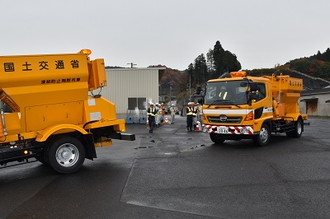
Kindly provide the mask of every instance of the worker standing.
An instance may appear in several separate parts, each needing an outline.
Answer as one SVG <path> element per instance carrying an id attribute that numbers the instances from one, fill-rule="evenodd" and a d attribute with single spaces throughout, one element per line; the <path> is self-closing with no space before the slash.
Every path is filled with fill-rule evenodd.
<path id="1" fill-rule="evenodd" d="M 159 127 L 161 123 L 161 116 L 162 112 L 161 111 L 160 104 L 158 103 L 156 103 L 157 114 L 156 117 L 156 127 Z"/>
<path id="2" fill-rule="evenodd" d="M 153 130 L 156 124 L 157 109 L 156 108 L 153 103 L 150 103 L 150 107 L 147 110 L 148 119 L 149 123 L 149 133 L 153 133 Z"/>
<path id="3" fill-rule="evenodd" d="M 171 120 L 171 124 L 174 124 L 175 120 L 175 107 L 173 103 L 170 108 Z"/>
<path id="4" fill-rule="evenodd" d="M 197 118 L 197 122 L 198 120 L 201 124 L 202 122 L 202 105 L 199 103 L 197 103 L 196 110 Z"/>
<path id="5" fill-rule="evenodd" d="M 186 107 L 187 123 L 187 131 L 193 131 L 193 119 L 195 114 L 196 116 L 194 109 L 194 104 L 193 102 L 189 102 L 188 105 L 187 109 Z"/>
<path id="6" fill-rule="evenodd" d="M 161 123 L 164 123 L 165 118 L 165 114 L 166 112 L 164 104 L 163 103 L 160 105 L 161 113 Z"/>

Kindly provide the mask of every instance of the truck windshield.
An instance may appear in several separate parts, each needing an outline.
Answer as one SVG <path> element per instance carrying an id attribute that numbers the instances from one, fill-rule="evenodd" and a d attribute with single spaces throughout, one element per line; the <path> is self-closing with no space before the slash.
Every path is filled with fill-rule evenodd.
<path id="1" fill-rule="evenodd" d="M 241 105 L 246 104 L 248 103 L 247 96 L 248 83 L 245 81 L 241 80 L 239 81 L 227 81 L 211 82 L 207 83 L 205 97 L 205 104 L 210 105 Z"/>

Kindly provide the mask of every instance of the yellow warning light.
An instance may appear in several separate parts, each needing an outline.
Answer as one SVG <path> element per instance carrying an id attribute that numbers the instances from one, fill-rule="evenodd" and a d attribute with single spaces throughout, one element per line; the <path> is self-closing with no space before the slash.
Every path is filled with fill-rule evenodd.
<path id="1" fill-rule="evenodd" d="M 230 75 L 232 77 L 245 77 L 246 76 L 246 72 L 244 71 L 240 71 L 236 72 L 231 72 Z"/>
<path id="2" fill-rule="evenodd" d="M 29 151 L 28 150 L 24 150 L 23 152 L 25 155 L 29 154 Z"/>
<path id="3" fill-rule="evenodd" d="M 82 49 L 82 51 L 81 49 L 79 53 L 87 55 L 89 55 L 93 52 L 89 49 Z"/>

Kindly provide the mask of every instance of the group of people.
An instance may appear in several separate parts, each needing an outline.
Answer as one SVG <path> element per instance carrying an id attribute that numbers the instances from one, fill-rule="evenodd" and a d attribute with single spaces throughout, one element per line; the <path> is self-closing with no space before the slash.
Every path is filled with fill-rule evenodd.
<path id="1" fill-rule="evenodd" d="M 195 104 L 194 102 L 189 102 L 187 107 L 186 110 L 187 121 L 186 119 L 187 125 L 187 131 L 194 131 L 198 122 L 201 124 L 202 118 L 201 119 L 202 113 L 202 107 L 199 103 Z"/>
<path id="2" fill-rule="evenodd" d="M 148 109 L 147 110 L 148 119 L 149 127 L 149 133 L 153 133 L 153 131 L 155 127 L 159 127 L 165 120 L 165 114 L 167 114 L 168 113 L 164 105 L 165 104 L 158 104 L 150 103 L 150 105 Z M 171 116 L 171 124 L 174 124 L 176 110 L 175 112 L 175 107 L 174 105 L 170 105 L 172 106 L 168 110 Z"/>
<path id="3" fill-rule="evenodd" d="M 175 120 L 176 108 L 173 104 L 166 110 L 164 106 L 164 104 L 158 104 L 150 103 L 150 105 L 147 111 L 149 127 L 149 133 L 153 133 L 154 128 L 159 126 L 164 122 L 165 118 L 165 114 L 170 114 L 171 118 L 170 123 L 174 124 Z M 197 123 L 201 124 L 202 120 L 202 107 L 199 103 L 195 104 L 194 102 L 189 102 L 187 108 L 186 106 L 187 127 L 187 131 L 194 131 Z"/>

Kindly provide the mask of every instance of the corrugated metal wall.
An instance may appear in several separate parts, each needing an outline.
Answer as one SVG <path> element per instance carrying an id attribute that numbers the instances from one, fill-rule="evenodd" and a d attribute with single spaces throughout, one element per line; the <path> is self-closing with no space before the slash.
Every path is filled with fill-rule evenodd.
<path id="1" fill-rule="evenodd" d="M 146 98 L 147 101 L 158 102 L 159 94 L 159 68 L 146 68 L 142 69 L 134 68 L 129 69 L 106 69 L 107 78 L 108 86 L 103 88 L 102 92 L 102 96 L 115 103 L 116 107 L 117 114 L 126 114 L 128 106 L 128 98 L 136 97 L 137 98 Z"/>

